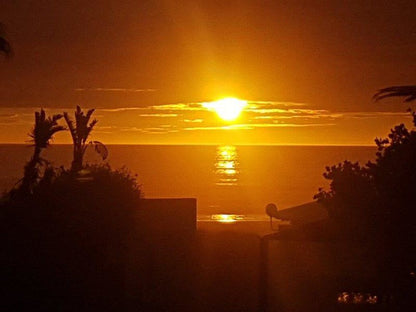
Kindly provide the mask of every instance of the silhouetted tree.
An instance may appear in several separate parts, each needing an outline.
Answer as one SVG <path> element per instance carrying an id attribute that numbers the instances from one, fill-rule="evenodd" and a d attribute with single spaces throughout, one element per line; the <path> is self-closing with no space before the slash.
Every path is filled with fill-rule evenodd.
<path id="1" fill-rule="evenodd" d="M 73 169 L 55 168 L 48 165 L 41 175 L 40 168 L 46 161 L 41 158 L 41 151 L 48 146 L 51 138 L 56 132 L 66 129 L 57 124 L 62 115 L 46 116 L 44 110 L 35 113 L 35 125 L 30 135 L 33 141 L 34 152 L 32 157 L 25 167 L 25 175 L 19 188 L 0 199 L 0 221 L 3 234 L 1 244 L 3 251 L 1 258 L 0 274 L 4 283 L 1 292 L 4 296 L 1 306 L 8 311 L 19 310 L 53 311 L 57 310 L 76 311 L 123 310 L 126 297 L 124 270 L 128 265 L 133 246 L 132 241 L 138 242 L 140 233 L 137 223 L 137 213 L 141 200 L 141 191 L 135 176 L 126 169 L 112 170 L 109 165 L 90 165 L 82 166 L 82 158 L 87 146 L 87 139 L 96 122 L 89 120 L 94 110 L 90 110 L 85 116 L 78 106 L 73 124 L 67 113 L 65 117 L 77 149 L 75 168 L 85 168 L 82 173 L 74 174 Z M 96 149 L 105 159 L 107 153 L 105 146 L 98 142 L 92 142 Z"/>
<path id="2" fill-rule="evenodd" d="M 89 145 L 94 145 L 96 152 L 102 156 L 103 160 L 107 158 L 108 152 L 104 144 L 100 142 L 96 141 L 90 141 L 88 144 L 87 140 L 91 132 L 98 121 L 94 119 L 90 122 L 91 117 L 94 111 L 94 109 L 89 110 L 85 115 L 84 113 L 78 105 L 75 112 L 75 124 L 69 117 L 68 113 L 64 112 L 64 117 L 70 131 L 73 142 L 73 160 L 71 166 L 71 171 L 76 172 L 82 169 L 83 163 L 83 159 L 85 152 Z"/>
<path id="3" fill-rule="evenodd" d="M 41 311 L 122 311 L 126 294 L 124 269 L 127 265 L 131 249 L 140 239 L 140 229 L 137 223 L 137 212 L 140 207 L 141 192 L 135 176 L 125 169 L 112 170 L 109 165 L 86 165 L 87 176 L 80 177 L 63 168 L 56 169 L 52 178 L 46 183 L 42 183 L 46 178 L 44 174 L 30 196 L 11 197 L 6 201 L 0 202 L 0 219 L 2 230 L 2 253 L 0 271 L 4 288 L 2 288 L 2 311 L 26 310 Z"/>
<path id="4" fill-rule="evenodd" d="M 2 53 L 6 55 L 7 56 L 11 56 L 12 54 L 12 50 L 11 46 L 9 42 L 6 38 L 5 35 L 4 26 L 1 22 L 0 24 L 0 53 Z"/>
<path id="5" fill-rule="evenodd" d="M 323 177 L 331 181 L 329 191 L 321 189 L 314 197 L 328 209 L 330 218 L 342 224 L 349 223 L 359 228 L 363 234 L 368 234 L 370 229 L 388 234 L 392 239 L 407 240 L 412 240 L 416 232 L 416 213 L 414 195 L 416 191 L 416 129 L 408 130 L 402 123 L 391 130 L 387 138 L 374 140 L 378 149 L 375 161 L 370 161 L 364 166 L 346 161 L 336 166 L 327 167 Z M 414 126 L 416 127 L 416 114 L 412 112 Z"/>
<path id="6" fill-rule="evenodd" d="M 48 147 L 50 141 L 55 133 L 66 129 L 62 126 L 58 125 L 57 122 L 63 116 L 59 114 L 48 117 L 47 118 L 45 112 L 42 108 L 40 112 L 35 112 L 35 124 L 33 129 L 29 136 L 32 138 L 34 149 L 32 157 L 24 167 L 24 175 L 19 190 L 22 193 L 27 194 L 31 193 L 39 178 L 39 165 L 44 161 L 40 156 L 42 149 Z"/>

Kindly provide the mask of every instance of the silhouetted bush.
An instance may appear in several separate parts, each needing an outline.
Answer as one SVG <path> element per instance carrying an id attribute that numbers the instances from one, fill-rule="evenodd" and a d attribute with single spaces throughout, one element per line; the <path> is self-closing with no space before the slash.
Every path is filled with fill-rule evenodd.
<path id="1" fill-rule="evenodd" d="M 362 234 L 369 239 L 379 238 L 382 233 L 387 239 L 414 242 L 416 231 L 416 213 L 414 196 L 416 191 L 416 129 L 409 130 L 401 123 L 392 130 L 386 139 L 375 139 L 378 150 L 375 161 L 362 166 L 357 163 L 345 162 L 331 167 L 327 167 L 323 177 L 331 181 L 329 190 L 320 189 L 318 194 L 314 197 L 327 208 L 331 219 L 338 223 L 341 227 L 346 226 L 349 230 L 354 229 L 354 235 Z M 412 113 L 414 126 L 416 126 L 416 114 Z"/>
<path id="2" fill-rule="evenodd" d="M 135 177 L 125 169 L 113 170 L 107 165 L 88 165 L 76 173 L 70 170 L 48 168 L 31 195 L 20 196 L 21 193 L 12 191 L 1 206 L 1 223 L 5 232 L 3 236 L 5 250 L 3 267 L 6 271 L 4 283 L 9 306 L 28 307 L 32 310 L 93 310 L 97 309 L 110 310 L 118 310 L 123 301 L 124 281 L 124 268 L 128 251 L 129 241 L 137 238 L 135 217 L 140 205 L 141 191 Z"/>

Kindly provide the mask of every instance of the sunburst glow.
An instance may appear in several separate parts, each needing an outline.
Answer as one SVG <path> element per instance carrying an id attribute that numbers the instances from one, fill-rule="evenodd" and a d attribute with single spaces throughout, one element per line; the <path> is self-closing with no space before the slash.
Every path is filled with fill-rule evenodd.
<path id="1" fill-rule="evenodd" d="M 220 118 L 226 121 L 232 121 L 238 118 L 245 106 L 247 106 L 247 101 L 234 98 L 225 98 L 216 101 L 204 103 L 203 106 L 208 109 L 216 112 Z"/>

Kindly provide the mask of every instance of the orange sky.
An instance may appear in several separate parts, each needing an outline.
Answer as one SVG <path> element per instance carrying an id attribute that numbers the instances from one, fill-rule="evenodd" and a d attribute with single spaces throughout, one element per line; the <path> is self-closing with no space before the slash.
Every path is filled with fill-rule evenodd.
<path id="1" fill-rule="evenodd" d="M 10 1 L 0 3 L 0 20 L 7 26 L 8 36 L 14 48 L 15 58 L 0 63 L 0 143 L 24 143 L 32 126 L 33 112 L 41 106 L 49 112 L 72 111 L 78 104 L 86 108 L 97 108 L 96 117 L 99 121 L 93 138 L 108 143 L 165 144 L 372 144 L 374 137 L 385 136 L 393 125 L 410 119 L 403 113 L 408 106 L 397 99 L 375 104 L 370 98 L 378 88 L 393 85 L 414 84 L 416 64 L 416 23 L 414 18 L 416 6 L 413 1 L 248 1 L 71 1 Z M 224 96 L 232 96 L 248 100 L 250 104 L 236 122 L 226 123 L 202 107 L 202 102 L 219 99 Z M 59 133 L 54 142 L 70 142 L 69 134 Z"/>

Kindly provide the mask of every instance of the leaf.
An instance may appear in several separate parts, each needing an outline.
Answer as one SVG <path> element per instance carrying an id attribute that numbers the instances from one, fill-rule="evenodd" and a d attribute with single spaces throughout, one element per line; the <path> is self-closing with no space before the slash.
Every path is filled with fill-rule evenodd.
<path id="1" fill-rule="evenodd" d="M 98 141 L 91 141 L 90 144 L 94 145 L 94 148 L 95 150 L 102 158 L 104 161 L 108 156 L 108 151 L 105 145 L 102 143 Z"/>
<path id="2" fill-rule="evenodd" d="M 64 118 L 67 124 L 71 134 L 72 138 L 75 143 L 76 140 L 76 131 L 73 122 L 70 118 L 67 112 L 64 112 Z"/>
<path id="3" fill-rule="evenodd" d="M 406 97 L 403 101 L 408 102 L 415 100 L 416 98 L 416 86 L 412 85 L 408 85 L 410 86 L 394 86 L 381 89 L 373 96 L 374 101 L 378 101 L 388 97 Z"/>
<path id="4" fill-rule="evenodd" d="M 39 148 L 46 148 L 49 144 L 49 142 L 52 138 L 55 133 L 66 129 L 62 126 L 58 125 L 57 122 L 61 117 L 61 115 L 56 115 L 50 116 L 46 118 L 46 113 L 42 108 L 39 112 L 35 112 L 35 125 L 33 129 L 29 135 L 34 143 L 35 146 Z"/>

